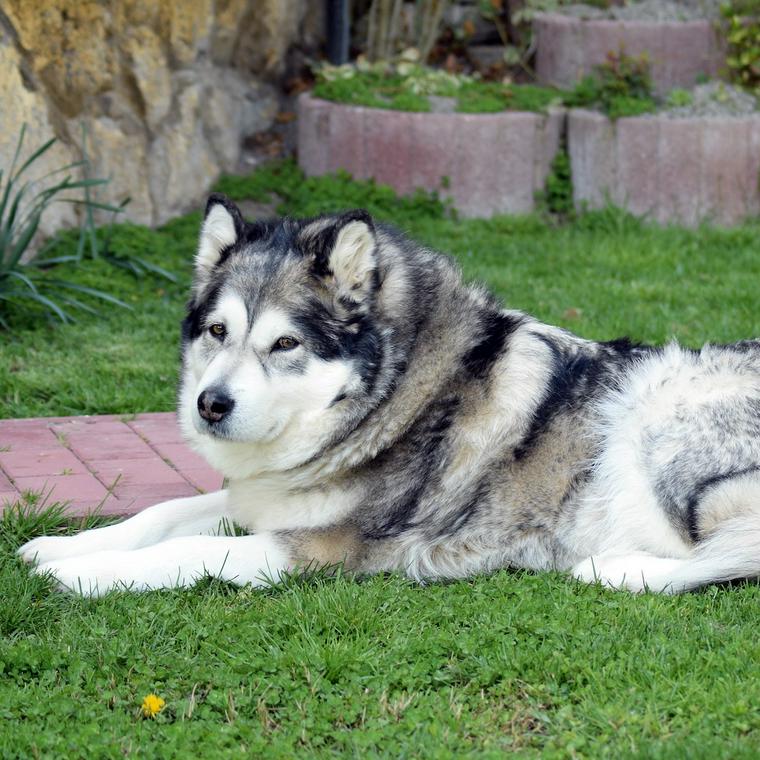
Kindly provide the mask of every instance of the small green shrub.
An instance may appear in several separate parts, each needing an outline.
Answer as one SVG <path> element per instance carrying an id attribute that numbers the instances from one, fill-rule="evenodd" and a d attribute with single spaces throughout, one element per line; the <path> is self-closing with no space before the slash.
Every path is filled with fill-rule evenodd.
<path id="1" fill-rule="evenodd" d="M 693 94 L 687 90 L 679 88 L 675 88 L 669 93 L 666 101 L 666 105 L 671 108 L 688 107 L 693 103 Z"/>
<path id="2" fill-rule="evenodd" d="M 594 73 L 583 78 L 573 90 L 565 96 L 565 103 L 570 106 L 599 108 L 608 114 L 613 119 L 638 115 L 656 110 L 656 104 L 654 99 L 650 71 L 650 61 L 646 54 L 636 57 L 627 56 L 622 48 L 619 52 L 609 52 L 605 63 L 595 68 Z"/>
<path id="3" fill-rule="evenodd" d="M 570 158 L 567 150 L 563 148 L 557 152 L 552 162 L 545 184 L 544 190 L 538 194 L 537 201 L 548 213 L 564 218 L 571 216 L 574 212 L 572 178 Z"/>
<path id="4" fill-rule="evenodd" d="M 721 7 L 721 12 L 724 22 L 724 31 L 728 48 L 727 64 L 731 79 L 741 86 L 760 95 L 760 7 L 757 0 L 732 0 Z"/>

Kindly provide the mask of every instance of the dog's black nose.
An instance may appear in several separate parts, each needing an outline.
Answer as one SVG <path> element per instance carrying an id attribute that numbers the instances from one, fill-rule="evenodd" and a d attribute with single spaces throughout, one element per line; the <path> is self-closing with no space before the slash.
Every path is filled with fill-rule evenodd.
<path id="1" fill-rule="evenodd" d="M 224 390 L 220 388 L 213 388 L 203 391 L 199 396 L 197 402 L 198 411 L 201 417 L 211 423 L 216 423 L 223 419 L 234 407 L 234 402 Z"/>

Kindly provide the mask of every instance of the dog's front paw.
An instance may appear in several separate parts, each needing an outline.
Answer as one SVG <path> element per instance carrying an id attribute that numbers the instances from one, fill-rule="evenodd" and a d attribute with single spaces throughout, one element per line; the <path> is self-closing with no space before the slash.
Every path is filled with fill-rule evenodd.
<path id="1" fill-rule="evenodd" d="M 100 552 L 96 554 L 45 562 L 36 566 L 34 572 L 41 575 L 50 574 L 55 579 L 59 589 L 87 596 L 98 597 L 116 588 L 139 590 L 145 587 L 125 567 L 119 552 Z"/>
<path id="2" fill-rule="evenodd" d="M 42 536 L 29 541 L 18 549 L 18 555 L 27 563 L 43 564 L 78 555 L 80 551 L 76 540 L 77 536 Z"/>

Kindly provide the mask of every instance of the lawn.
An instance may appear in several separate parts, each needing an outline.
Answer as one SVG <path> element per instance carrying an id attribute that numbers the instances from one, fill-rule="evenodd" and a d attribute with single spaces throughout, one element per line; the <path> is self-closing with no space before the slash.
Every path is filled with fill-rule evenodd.
<path id="1" fill-rule="evenodd" d="M 506 572 L 463 582 L 418 586 L 396 576 L 367 579 L 293 578 L 271 591 L 253 591 L 205 581 L 194 589 L 84 600 L 54 593 L 46 579 L 30 576 L 13 555 L 19 543 L 43 531 L 75 529 L 54 510 L 43 515 L 7 513 L 0 523 L 0 757 L 205 756 L 267 754 L 274 757 L 343 755 L 404 757 L 499 756 L 506 751 L 550 757 L 756 757 L 760 739 L 760 639 L 758 635 L 760 585 L 746 584 L 679 597 L 633 596 L 578 584 L 558 575 Z M 297 214 L 361 205 L 460 260 L 467 277 L 485 280 L 507 302 L 588 337 L 606 339 L 626 333 L 636 340 L 726 341 L 759 334 L 760 226 L 753 223 L 737 230 L 656 228 L 609 209 L 557 226 L 537 217 L 455 221 L 430 197 L 401 201 L 384 189 L 339 178 L 305 181 L 289 163 L 248 177 L 222 180 L 219 188 L 238 199 L 265 201 L 276 190 L 284 213 Z M 132 305 L 132 311 L 102 308 L 100 317 L 84 315 L 73 325 L 52 326 L 33 316 L 13 315 L 9 332 L 0 333 L 0 417 L 172 410 L 178 358 L 178 326 L 187 289 L 199 216 L 190 214 L 156 231 L 126 225 L 111 231 L 114 251 L 139 253 L 175 274 L 177 283 L 151 277 L 138 279 L 104 261 L 89 262 L 70 275 L 84 284 L 107 289 Z M 161 696 L 167 704 L 153 721 L 139 718 L 140 703 L 149 692 Z"/>

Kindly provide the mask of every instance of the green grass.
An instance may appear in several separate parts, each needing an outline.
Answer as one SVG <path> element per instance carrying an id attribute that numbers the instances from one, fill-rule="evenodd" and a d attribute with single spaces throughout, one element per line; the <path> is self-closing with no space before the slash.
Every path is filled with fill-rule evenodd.
<path id="1" fill-rule="evenodd" d="M 0 757 L 261 756 L 499 757 L 506 751 L 545 757 L 755 758 L 760 737 L 760 642 L 757 631 L 760 585 L 742 585 L 679 597 L 633 596 L 578 584 L 557 575 L 502 572 L 464 582 L 418 586 L 398 577 L 290 579 L 277 589 L 256 591 L 205 581 L 193 590 L 111 595 L 96 601 L 55 594 L 47 579 L 31 576 L 14 555 L 15 547 L 35 534 L 70 529 L 56 510 L 5 514 L 0 523 Z M 467 221 L 448 220 L 440 203 L 423 195 L 404 202 L 383 188 L 339 178 L 305 181 L 290 164 L 219 183 L 234 197 L 263 199 L 277 189 L 283 210 L 293 214 L 360 205 L 397 222 L 416 238 L 457 255 L 468 277 L 486 280 L 507 302 L 594 339 L 627 333 L 640 340 L 726 341 L 759 333 L 760 229 L 756 224 L 733 230 L 656 229 L 613 210 L 587 215 L 557 228 L 536 217 Z M 178 333 L 199 219 L 195 214 L 158 231 L 119 227 L 112 247 L 128 252 L 130 245 L 177 275 L 180 283 L 131 276 L 99 261 L 69 272 L 83 283 L 109 287 L 134 307 L 55 327 L 13 314 L 11 332 L 0 333 L 0 409 L 5 416 L 172 409 L 178 349 Z M 167 700 L 165 709 L 151 722 L 139 718 L 141 699 L 152 691 Z"/>

